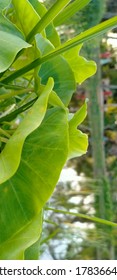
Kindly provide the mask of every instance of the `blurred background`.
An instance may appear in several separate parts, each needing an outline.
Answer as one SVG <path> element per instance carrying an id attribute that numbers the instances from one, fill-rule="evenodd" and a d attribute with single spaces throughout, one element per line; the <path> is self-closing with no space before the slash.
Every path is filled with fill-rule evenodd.
<path id="1" fill-rule="evenodd" d="M 117 259 L 117 228 L 103 225 L 70 215 L 70 212 L 86 214 L 86 215 L 95 216 L 117 223 L 117 130 L 117 29 L 114 29 L 103 36 L 87 43 L 84 45 L 80 54 L 89 59 L 96 61 L 98 68 L 97 73 L 91 78 L 77 87 L 70 104 L 70 111 L 74 112 L 80 108 L 86 98 L 89 97 L 88 110 L 88 115 L 86 119 L 79 128 L 84 132 L 88 134 L 89 140 L 89 145 L 87 154 L 79 158 L 68 161 L 61 174 L 59 182 L 53 195 L 47 206 L 66 211 L 68 214 L 58 213 L 51 211 L 45 211 L 44 218 L 44 229 L 41 241 L 41 245 L 40 259 L 49 259 L 88 260 L 105 259 L 110 260 Z M 75 35 L 117 14 L 117 0 L 92 0 L 86 8 L 77 13 L 67 22 L 57 29 L 61 36 L 61 41 L 63 42 L 71 38 Z M 51 6 L 55 1 L 49 0 L 43 1 L 46 6 Z"/>

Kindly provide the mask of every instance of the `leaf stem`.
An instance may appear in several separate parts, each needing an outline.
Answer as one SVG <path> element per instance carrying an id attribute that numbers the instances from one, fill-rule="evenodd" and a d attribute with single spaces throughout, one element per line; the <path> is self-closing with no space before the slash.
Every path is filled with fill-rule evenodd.
<path id="1" fill-rule="evenodd" d="M 28 35 L 26 39 L 28 41 L 26 42 L 31 42 L 33 39 L 35 34 L 37 33 L 41 33 L 46 26 L 50 24 L 53 20 L 61 11 L 70 1 L 71 0 L 59 0 L 55 2 L 55 3 L 46 13 L 36 25 L 31 31 Z"/>
<path id="2" fill-rule="evenodd" d="M 19 92 L 13 91 L 7 94 L 4 94 L 0 95 L 0 100 L 5 100 L 12 97 L 17 95 L 21 95 L 29 92 L 34 92 L 34 89 L 32 88 L 25 88 L 27 89 L 19 90 L 17 91 Z"/>
<path id="3" fill-rule="evenodd" d="M 3 83 L 0 82 L 0 87 L 4 87 L 5 89 L 9 89 L 18 90 L 25 89 L 25 88 L 20 86 L 14 85 L 7 85 Z"/>
<path id="4" fill-rule="evenodd" d="M 30 108 L 35 102 L 37 99 L 37 97 L 35 98 L 22 106 L 9 114 L 6 115 L 2 117 L 0 117 L 0 123 L 7 122 L 8 121 L 12 121 L 16 116 L 17 118 L 17 115 L 24 112 Z"/>
<path id="5" fill-rule="evenodd" d="M 1 127 L 0 130 L 0 134 L 1 134 L 7 137 L 8 138 L 10 138 L 11 135 L 3 129 Z"/>
<path id="6" fill-rule="evenodd" d="M 107 220 L 101 219 L 97 217 L 92 217 L 84 214 L 71 212 L 62 210 L 60 210 L 53 208 L 49 207 L 45 207 L 45 210 L 48 211 L 53 211 L 57 213 L 61 213 L 67 215 L 75 216 L 81 218 L 89 220 L 96 223 L 99 223 L 110 226 L 117 227 L 117 224 L 113 222 Z"/>

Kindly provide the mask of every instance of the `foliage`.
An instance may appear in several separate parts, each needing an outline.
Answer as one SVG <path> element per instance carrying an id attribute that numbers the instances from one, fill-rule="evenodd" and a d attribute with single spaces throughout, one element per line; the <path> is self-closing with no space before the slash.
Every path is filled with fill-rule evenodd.
<path id="1" fill-rule="evenodd" d="M 88 142 L 87 135 L 78 130 L 77 127 L 84 119 L 86 115 L 87 106 L 85 102 L 82 108 L 74 114 L 70 114 L 67 107 L 69 103 L 76 86 L 76 81 L 79 81 L 77 72 L 83 77 L 80 81 L 84 80 L 94 74 L 96 70 L 96 66 L 94 62 L 89 62 L 89 67 L 87 67 L 88 62 L 77 55 L 75 50 L 76 59 L 83 61 L 83 67 L 79 66 L 74 72 L 74 60 L 69 62 L 69 50 L 73 55 L 75 47 L 90 39 L 100 35 L 104 32 L 117 25 L 117 16 L 104 23 L 90 29 L 61 45 L 59 37 L 52 22 L 70 1 L 66 0 L 58 1 L 48 10 L 37 0 L 23 0 L 19 1 L 13 0 L 11 1 L 0 1 L 0 52 L 1 66 L 0 71 L 1 75 L 0 84 L 0 99 L 1 113 L 0 122 L 1 126 L 0 131 L 1 150 L 0 159 L 0 211 L 0 259 L 33 259 L 37 258 L 36 250 L 42 227 L 42 211 L 45 204 L 51 195 L 57 182 L 63 167 L 68 158 L 79 156 L 86 153 Z M 86 66 L 87 71 L 86 75 L 82 74 Z M 86 0 L 85 4 L 90 1 Z"/>

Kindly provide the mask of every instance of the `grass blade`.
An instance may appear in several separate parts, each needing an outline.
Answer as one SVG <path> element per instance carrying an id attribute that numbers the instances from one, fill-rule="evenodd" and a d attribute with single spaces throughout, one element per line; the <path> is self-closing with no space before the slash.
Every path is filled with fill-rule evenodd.
<path id="1" fill-rule="evenodd" d="M 55 19 L 54 22 L 55 27 L 56 26 L 58 26 L 64 23 L 65 22 L 77 12 L 86 6 L 91 0 L 77 0 L 69 4 Z"/>
<path id="2" fill-rule="evenodd" d="M 55 2 L 55 3 L 47 12 L 36 25 L 28 35 L 27 38 L 27 42 L 29 42 L 33 39 L 34 35 L 38 32 L 39 33 L 41 33 L 46 26 L 50 24 L 53 20 L 61 11 L 70 1 L 71 0 L 59 0 Z"/>

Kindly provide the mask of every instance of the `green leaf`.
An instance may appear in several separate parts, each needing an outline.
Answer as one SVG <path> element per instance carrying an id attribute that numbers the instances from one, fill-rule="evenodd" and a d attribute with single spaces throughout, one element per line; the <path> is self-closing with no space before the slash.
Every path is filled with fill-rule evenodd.
<path id="1" fill-rule="evenodd" d="M 51 59 L 56 56 L 69 50 L 74 47 L 83 43 L 87 41 L 97 37 L 103 34 L 108 31 L 117 26 L 117 16 L 115 16 L 110 19 L 95 26 L 85 31 L 73 38 L 74 39 L 69 40 L 54 50 L 50 53 L 40 59 L 40 64 L 45 62 L 46 61 Z"/>
<path id="2" fill-rule="evenodd" d="M 10 138 L 1 154 L 0 155 L 0 183 L 4 182 L 14 175 L 20 163 L 21 154 L 24 142 L 27 136 L 38 127 L 41 123 L 44 117 L 46 112 L 49 95 L 51 92 L 54 84 L 52 79 L 51 77 L 48 81 L 48 82 L 41 95 L 26 115 L 24 119 L 16 130 L 12 137 Z"/>
<path id="3" fill-rule="evenodd" d="M 88 136 L 77 129 L 77 126 L 85 119 L 87 112 L 87 105 L 85 101 L 85 104 L 81 107 L 79 111 L 75 113 L 73 117 L 69 122 L 69 154 L 68 159 L 80 156 L 86 153 L 87 152 L 88 142 Z"/>
<path id="4" fill-rule="evenodd" d="M 22 33 L 8 20 L 1 14 L 0 15 L 0 72 L 3 72 L 9 68 L 9 67 L 13 62 L 18 52 L 23 49 L 31 47 L 31 45 L 30 45 L 24 41 Z"/>
<path id="5" fill-rule="evenodd" d="M 30 245 L 36 242 L 35 237 L 39 238 L 39 233 L 37 233 L 37 228 L 34 227 L 33 222 L 37 222 L 37 216 L 52 193 L 60 175 L 60 173 L 66 161 L 68 153 L 68 144 L 66 141 L 68 138 L 68 129 L 67 114 L 65 110 L 59 107 L 55 108 L 49 109 L 41 125 L 32 133 L 28 136 L 24 144 L 21 159 L 20 165 L 14 176 L 0 186 L 0 233 L 1 231 L 0 240 L 0 259 L 12 259 L 21 254 L 23 255 L 24 248 L 29 247 L 26 242 L 26 238 L 22 238 L 27 235 L 28 242 L 30 241 Z M 32 232 L 31 235 L 28 226 L 29 226 Z M 42 226 L 38 222 L 38 227 Z"/>
<path id="6" fill-rule="evenodd" d="M 12 65 L 12 68 L 16 70 L 20 70 L 21 69 L 32 62 L 37 58 L 40 57 L 40 53 L 38 48 L 37 47 L 35 41 L 31 48 L 25 49 L 21 55 L 20 53 L 20 56 L 15 61 Z M 25 72 L 24 78 L 26 78 L 28 80 L 32 79 L 31 78 L 34 74 L 34 69 L 32 69 L 32 70 L 26 73 Z M 37 70 L 38 72 L 38 69 Z"/>
<path id="7" fill-rule="evenodd" d="M 11 0 L 3 0 L 5 1 L 1 0 L 0 1 L 0 12 L 3 10 L 10 4 Z"/>
<path id="8" fill-rule="evenodd" d="M 27 260 L 39 260 L 40 246 L 40 237 L 39 235 L 39 239 L 34 243 L 27 249 L 25 250 L 24 259 Z"/>
<path id="9" fill-rule="evenodd" d="M 79 156 L 79 147 L 77 150 L 76 144 L 79 144 L 80 139 L 74 139 L 78 136 L 76 127 L 84 118 L 86 114 L 86 105 L 79 110 L 79 113 L 76 113 L 70 121 L 68 126 L 68 112 L 55 92 L 50 92 L 50 104 L 51 104 L 57 107 L 48 109 L 46 114 L 40 126 L 27 137 L 24 143 L 19 167 L 14 175 L 0 186 L 0 210 L 1 208 L 0 217 L 1 222 L 0 225 L 0 232 L 2 233 L 0 236 L 0 259 L 23 259 L 25 249 L 26 251 L 25 258 L 33 259 L 29 252 L 33 251 L 33 257 L 36 258 L 37 252 L 35 249 L 35 242 L 38 242 L 41 229 L 41 222 L 39 223 L 37 218 L 44 205 L 51 195 L 58 180 L 62 169 L 71 151 L 73 156 L 74 150 Z M 72 136 L 74 132 L 74 138 Z M 28 237 L 26 242 L 26 236 Z"/>
<path id="10" fill-rule="evenodd" d="M 77 12 L 86 6 L 91 0 L 76 0 L 72 2 L 55 18 L 54 23 L 55 26 L 58 26 L 64 23 L 65 22 Z"/>
<path id="11" fill-rule="evenodd" d="M 30 47 L 30 45 L 28 44 L 20 38 L 16 36 L 6 32 L 0 31 L 0 72 L 5 72 L 3 71 L 7 70 L 14 60 L 18 52 L 23 49 L 26 48 Z"/>
<path id="12" fill-rule="evenodd" d="M 33 219 L 28 224 L 28 222 L 18 231 L 14 233 L 16 234 L 11 234 L 11 237 L 2 244 L 0 244 L 0 260 L 23 260 L 24 258 L 24 254 L 25 250 L 31 246 L 36 242 L 37 242 L 40 237 L 40 236 L 42 229 L 42 214 L 41 212 Z M 13 224 L 11 220 L 9 220 L 9 225 L 11 228 Z M 5 220 L 4 222 L 6 223 L 6 227 L 8 227 L 8 225 Z M 15 216 L 16 219 L 16 215 L 18 219 L 18 217 L 17 213 Z M 8 219 L 10 218 L 8 214 Z M 3 210 L 3 214 L 4 216 L 4 212 Z M 16 211 L 15 208 L 14 211 Z"/>
<path id="13" fill-rule="evenodd" d="M 13 6 L 14 4 L 15 11 L 19 21 L 21 30 L 22 30 L 25 36 L 27 36 L 30 32 L 30 30 L 34 28 L 34 27 L 40 19 L 39 15 L 38 15 L 33 7 L 29 2 L 28 0 L 22 0 L 18 1 L 16 0 L 12 0 Z"/>
<path id="14" fill-rule="evenodd" d="M 42 84 L 46 84 L 47 81 L 49 76 L 53 77 L 54 81 L 54 89 L 62 101 L 65 105 L 68 105 L 69 101 L 70 101 L 76 86 L 75 79 L 72 71 L 71 68 L 67 62 L 62 56 L 58 56 L 55 60 L 55 58 L 47 62 L 42 65 L 39 72 L 39 77 L 40 75 Z M 52 44 L 46 39 L 41 36 L 42 35 L 38 35 L 36 36 L 37 44 L 41 53 L 41 55 L 44 55 L 54 48 Z"/>
<path id="15" fill-rule="evenodd" d="M 10 21 L 3 15 L 0 13 L 0 31 L 1 31 L 12 34 L 13 35 L 17 36 L 24 40 L 24 36 L 22 32 L 21 34 L 21 31 Z"/>
<path id="16" fill-rule="evenodd" d="M 64 54 L 64 56 L 69 63 L 75 76 L 76 82 L 80 84 L 86 80 L 86 79 L 95 74 L 97 69 L 96 64 L 94 61 L 89 61 L 87 60 L 83 57 L 79 55 L 79 51 L 81 50 L 82 45 L 78 46 L 76 46 L 76 47 L 68 51 Z"/>
<path id="17" fill-rule="evenodd" d="M 63 52 L 69 50 L 69 49 L 74 47 L 78 45 L 94 38 L 103 34 L 104 33 L 117 26 L 117 16 L 116 16 L 112 18 L 93 27 L 83 32 L 79 35 L 78 35 L 74 38 L 65 43 L 61 46 L 61 51 Z M 60 46 L 58 49 L 58 53 L 60 48 Z M 57 52 L 57 49 L 56 50 Z"/>

